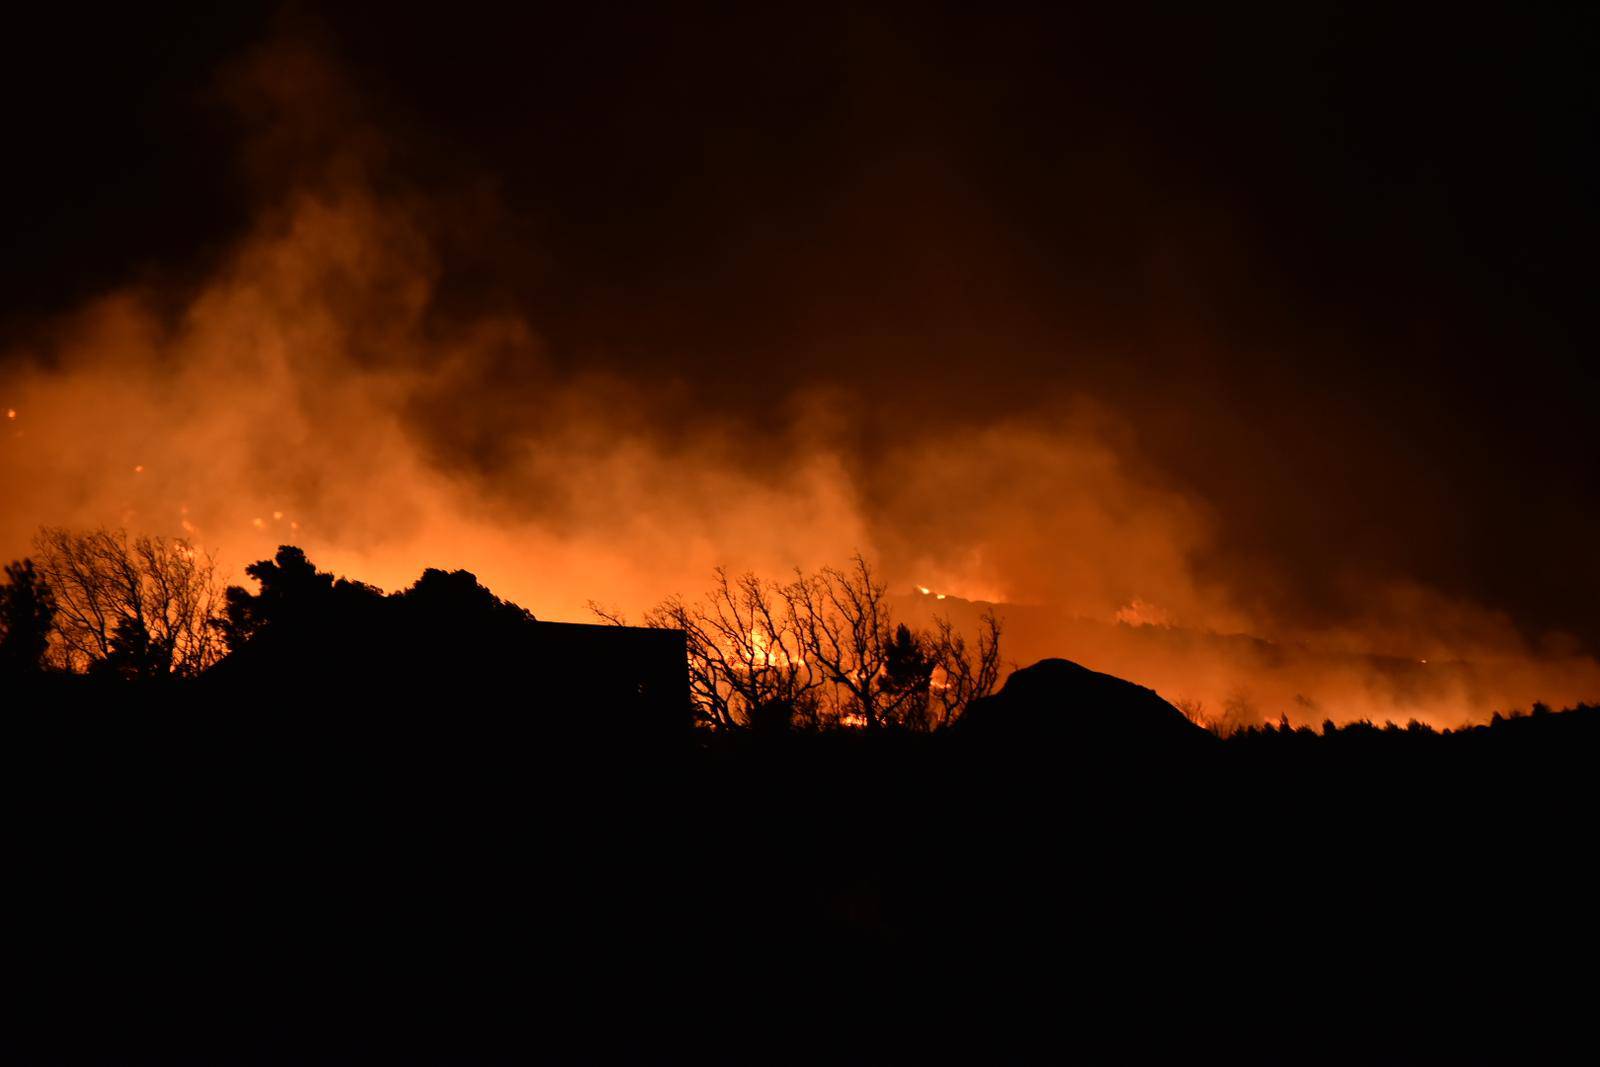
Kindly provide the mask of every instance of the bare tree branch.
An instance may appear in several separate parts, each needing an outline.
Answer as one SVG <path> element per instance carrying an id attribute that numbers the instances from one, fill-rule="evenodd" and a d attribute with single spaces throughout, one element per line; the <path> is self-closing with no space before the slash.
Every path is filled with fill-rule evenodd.
<path id="1" fill-rule="evenodd" d="M 106 664 L 137 675 L 195 675 L 219 659 L 223 648 L 213 621 L 220 603 L 213 557 L 196 550 L 188 541 L 144 536 L 132 538 L 124 531 L 101 529 L 80 533 L 57 528 L 43 528 L 35 537 L 40 569 L 56 592 L 58 608 L 53 636 L 54 656 L 61 666 L 80 672 Z"/>

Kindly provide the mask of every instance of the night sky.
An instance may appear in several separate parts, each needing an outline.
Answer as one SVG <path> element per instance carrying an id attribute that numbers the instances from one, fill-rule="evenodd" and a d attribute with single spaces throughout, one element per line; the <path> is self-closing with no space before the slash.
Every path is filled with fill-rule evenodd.
<path id="1" fill-rule="evenodd" d="M 956 441 L 1018 411 L 1046 417 L 1085 397 L 1112 413 L 1145 475 L 1202 503 L 1217 527 L 1195 570 L 1225 576 L 1238 599 L 1321 621 L 1357 614 L 1363 582 L 1401 578 L 1505 612 L 1530 638 L 1565 630 L 1600 650 L 1600 500 L 1594 410 L 1596 175 L 1595 13 L 1567 6 L 1261 4 L 1179 9 L 1142 5 L 544 5 L 511 17 L 492 5 L 352 5 L 326 15 L 241 4 L 98 13 L 60 8 L 7 17 L 7 154 L 0 318 L 11 351 L 102 291 L 138 283 L 176 304 L 217 266 L 308 149 L 259 136 L 265 117 L 240 103 L 229 74 L 271 42 L 291 40 L 327 59 L 326 125 L 299 126 L 295 138 L 342 142 L 382 131 L 367 160 L 381 190 L 422 202 L 439 272 L 433 316 L 450 321 L 512 309 L 535 325 L 558 375 L 605 371 L 660 391 L 651 419 L 669 430 L 710 410 L 761 440 L 773 408 L 800 389 L 832 389 L 855 404 L 854 454 L 863 465 L 912 428 Z M 494 448 L 432 411 L 441 462 L 494 478 Z M 521 389 L 516 361 L 484 368 L 486 388 Z"/>

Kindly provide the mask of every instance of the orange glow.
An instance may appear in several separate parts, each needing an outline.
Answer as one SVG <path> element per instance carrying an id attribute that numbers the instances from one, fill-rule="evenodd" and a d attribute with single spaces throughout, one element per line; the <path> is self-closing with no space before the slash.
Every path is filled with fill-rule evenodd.
<path id="1" fill-rule="evenodd" d="M 796 655 L 792 658 L 781 642 L 775 643 L 769 635 L 760 630 L 750 630 L 748 664 L 753 667 L 772 667 L 806 663 L 803 655 Z M 746 658 L 744 650 L 731 648 L 724 650 L 729 654 L 741 659 Z"/>
<path id="2" fill-rule="evenodd" d="M 61 320 L 40 352 L 13 353 L 0 370 L 0 388 L 30 413 L 26 428 L 0 440 L 0 561 L 24 555 L 36 526 L 112 526 L 193 536 L 232 581 L 286 540 L 302 545 L 320 567 L 395 590 L 414 581 L 423 566 L 471 569 L 491 589 L 548 619 L 584 619 L 593 600 L 637 617 L 670 594 L 699 595 L 716 565 L 778 579 L 864 553 L 893 588 L 955 614 L 972 600 L 1004 604 L 1003 658 L 1021 663 L 1056 654 L 1204 704 L 1211 715 L 1317 724 L 1324 717 L 1462 722 L 1499 708 L 1600 699 L 1600 664 L 1555 642 L 1532 642 L 1495 609 L 1399 581 L 1362 588 L 1365 616 L 1342 625 L 1270 611 L 1242 592 L 1243 580 L 1199 566 L 1219 537 L 1207 504 L 1148 470 L 1121 415 L 1082 398 L 972 426 L 913 425 L 869 457 L 860 456 L 858 400 L 820 382 L 759 414 L 769 448 L 750 449 L 751 419 L 696 409 L 686 418 L 655 387 L 577 370 L 549 353 L 535 323 L 507 310 L 471 315 L 436 306 L 442 266 L 429 229 L 452 222 L 452 207 L 381 193 L 364 178 L 365 161 L 340 151 L 325 159 L 295 160 L 296 183 L 263 199 L 253 228 L 193 291 L 152 295 L 135 287 L 106 293 Z M 281 107 L 285 124 L 328 121 L 270 70 L 253 90 Z M 1428 668 L 1418 678 L 1366 655 L 1372 652 Z M 521 392 L 484 386 L 498 375 L 529 383 Z M 758 661 L 782 656 L 754 633 Z M 274 129 L 264 143 L 298 144 Z"/>
<path id="3" fill-rule="evenodd" d="M 1117 610 L 1113 617 L 1116 622 L 1131 626 L 1147 626 L 1170 627 L 1175 623 L 1172 616 L 1163 609 L 1138 597 L 1134 597 L 1132 601 Z"/>

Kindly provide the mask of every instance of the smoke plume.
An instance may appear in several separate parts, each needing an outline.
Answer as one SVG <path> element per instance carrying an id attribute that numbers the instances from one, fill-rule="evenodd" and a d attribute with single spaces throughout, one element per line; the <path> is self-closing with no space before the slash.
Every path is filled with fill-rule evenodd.
<path id="1" fill-rule="evenodd" d="M 276 45 L 233 73 L 228 89 L 254 129 L 243 165 L 258 194 L 252 224 L 197 283 L 129 283 L 12 343 L 0 367 L 1 556 L 23 556 L 37 526 L 109 526 L 189 538 L 215 552 L 229 577 L 283 543 L 301 544 L 321 567 L 395 589 L 427 566 L 462 567 L 544 618 L 582 618 L 591 599 L 635 616 L 670 593 L 697 594 L 715 565 L 777 576 L 865 554 L 894 588 L 1013 605 L 1011 657 L 1060 654 L 1220 709 L 1271 719 L 1423 718 L 1446 725 L 1540 698 L 1555 703 L 1600 696 L 1600 666 L 1572 646 L 1531 644 L 1502 612 L 1395 577 L 1353 591 L 1364 612 L 1346 619 L 1300 618 L 1260 592 L 1268 570 L 1216 563 L 1225 531 L 1212 505 L 1144 454 L 1137 421 L 1107 398 L 1070 390 L 982 418 L 900 408 L 900 398 L 787 368 L 729 405 L 714 381 L 660 367 L 632 376 L 611 364 L 583 367 L 542 339 L 539 323 L 504 302 L 461 300 L 442 249 L 494 234 L 505 218 L 491 190 L 421 191 L 390 172 L 391 143 L 367 121 L 335 67 L 306 47 Z M 1396 664 L 1438 664 L 1431 679 Z"/>

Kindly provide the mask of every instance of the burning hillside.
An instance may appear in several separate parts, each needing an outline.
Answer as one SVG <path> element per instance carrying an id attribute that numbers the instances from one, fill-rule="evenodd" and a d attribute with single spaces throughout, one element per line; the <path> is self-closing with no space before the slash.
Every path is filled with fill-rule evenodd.
<path id="1" fill-rule="evenodd" d="M 1223 731 L 1287 719 L 1293 726 L 1319 727 L 1325 720 L 1405 723 L 1413 719 L 1441 728 L 1486 721 L 1493 712 L 1526 708 L 1538 700 L 1557 706 L 1582 701 L 1600 685 L 1600 669 L 1591 658 L 1577 654 L 1539 659 L 1487 647 L 1474 649 L 1476 658 L 1425 656 L 1350 650 L 1328 640 L 1273 641 L 1243 633 L 1226 633 L 1148 620 L 1152 607 L 1139 601 L 1137 611 L 1121 610 L 1111 618 L 1093 619 L 1048 606 L 971 601 L 919 587 L 915 593 L 896 598 L 896 607 L 907 619 L 922 624 L 944 615 L 962 627 L 975 628 L 982 613 L 993 611 L 1004 626 L 1006 660 L 1021 666 L 1052 656 L 1065 656 L 1091 668 L 1146 684 L 1202 722 Z"/>
<path id="2" fill-rule="evenodd" d="M 693 595 L 717 566 L 778 578 L 863 553 L 896 589 L 926 581 L 926 599 L 957 616 L 975 610 L 961 596 L 1005 604 L 1010 660 L 1067 655 L 1231 718 L 1468 720 L 1500 707 L 1600 697 L 1600 672 L 1584 644 L 1455 583 L 1424 578 L 1447 545 L 1408 567 L 1402 553 L 1331 554 L 1314 567 L 1298 562 L 1308 540 L 1254 521 L 1257 506 L 1299 507 L 1264 487 L 1240 513 L 1212 475 L 1244 484 L 1253 474 L 1220 457 L 1197 465 L 1193 413 L 1163 414 L 1073 367 L 1092 364 L 1088 342 L 1051 341 L 1063 372 L 1037 388 L 994 367 L 1022 365 L 1024 345 L 1007 329 L 941 334 L 960 351 L 941 351 L 910 317 L 900 335 L 844 320 L 806 335 L 807 352 L 753 354 L 714 368 L 665 334 L 643 355 L 564 324 L 552 337 L 537 311 L 550 303 L 506 243 L 520 209 L 473 173 L 416 177 L 405 167 L 408 146 L 327 51 L 290 35 L 231 63 L 221 85 L 243 131 L 237 171 L 249 193 L 249 223 L 190 273 L 145 271 L 65 312 L 11 320 L 0 358 L 0 557 L 23 557 L 41 525 L 183 536 L 216 556 L 225 577 L 287 542 L 303 546 L 327 567 L 397 588 L 425 564 L 466 568 L 544 617 L 581 618 L 590 600 L 636 615 L 672 594 Z M 954 179 L 934 177 L 913 169 L 869 172 L 846 196 L 844 221 L 942 218 L 939 239 L 992 255 L 996 270 L 1016 268 L 1011 245 L 977 239 L 991 223 Z M 927 312 L 974 283 L 960 257 L 936 257 L 911 277 Z M 1205 429 L 1219 442 L 1242 424 L 1219 411 Z M 1263 424 L 1250 429 L 1269 458 L 1278 444 Z M 930 202 L 898 196 L 902 178 Z"/>

